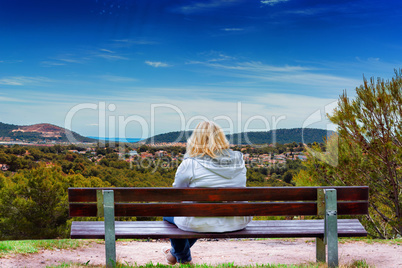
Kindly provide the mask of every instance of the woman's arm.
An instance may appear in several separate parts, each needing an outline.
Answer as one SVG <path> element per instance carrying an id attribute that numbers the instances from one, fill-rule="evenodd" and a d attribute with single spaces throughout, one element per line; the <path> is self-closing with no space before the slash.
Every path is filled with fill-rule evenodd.
<path id="1" fill-rule="evenodd" d="M 188 158 L 183 161 L 179 166 L 176 172 L 175 179 L 174 184 L 173 182 L 173 187 L 189 187 L 191 179 L 193 178 L 193 160 Z"/>

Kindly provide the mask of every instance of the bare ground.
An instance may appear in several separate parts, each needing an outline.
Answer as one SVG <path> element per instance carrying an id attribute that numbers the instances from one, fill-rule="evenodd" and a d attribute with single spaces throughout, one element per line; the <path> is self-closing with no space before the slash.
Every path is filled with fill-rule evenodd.
<path id="1" fill-rule="evenodd" d="M 221 263 L 234 263 L 234 265 L 249 265 L 273 263 L 290 264 L 299 264 L 315 262 L 315 244 L 313 239 L 288 239 L 282 240 L 270 239 L 268 240 L 240 240 L 199 241 L 192 247 L 193 263 L 198 264 L 204 263 L 213 265 Z M 9 255 L 0 259 L 0 267 L 43 267 L 65 263 L 73 263 L 99 265 L 105 264 L 104 244 L 93 242 L 86 246 L 77 249 L 57 250 L 44 250 L 38 253 Z M 339 244 L 339 264 L 349 264 L 357 260 L 366 260 L 367 264 L 378 268 L 383 267 L 389 268 L 402 267 L 402 245 L 377 243 L 370 244 L 359 241 Z M 141 265 L 151 262 L 155 264 L 159 263 L 166 264 L 161 248 L 169 245 L 169 241 L 160 241 L 143 242 L 133 241 L 117 241 L 117 260 L 124 264 Z"/>

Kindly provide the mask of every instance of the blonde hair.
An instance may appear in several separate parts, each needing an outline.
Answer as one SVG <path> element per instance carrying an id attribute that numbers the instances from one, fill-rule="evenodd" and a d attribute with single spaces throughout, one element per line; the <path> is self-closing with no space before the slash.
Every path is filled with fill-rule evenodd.
<path id="1" fill-rule="evenodd" d="M 191 157 L 208 155 L 214 159 L 218 154 L 222 154 L 224 150 L 229 148 L 229 144 L 223 131 L 216 123 L 209 121 L 203 121 L 198 124 L 190 137 L 187 141 L 187 146 L 186 150 L 187 154 Z"/>

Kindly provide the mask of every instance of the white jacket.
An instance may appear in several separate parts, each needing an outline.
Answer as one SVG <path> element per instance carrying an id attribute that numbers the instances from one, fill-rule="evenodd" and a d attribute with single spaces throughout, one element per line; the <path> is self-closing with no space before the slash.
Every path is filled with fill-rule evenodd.
<path id="1" fill-rule="evenodd" d="M 186 156 L 180 165 L 177 170 L 173 187 L 246 187 L 246 170 L 243 158 L 242 153 L 237 151 L 227 150 L 223 154 L 213 159 L 208 156 L 191 158 Z M 196 232 L 228 232 L 243 229 L 251 220 L 252 216 L 233 216 L 231 217 L 174 217 L 175 224 L 182 230 Z"/>

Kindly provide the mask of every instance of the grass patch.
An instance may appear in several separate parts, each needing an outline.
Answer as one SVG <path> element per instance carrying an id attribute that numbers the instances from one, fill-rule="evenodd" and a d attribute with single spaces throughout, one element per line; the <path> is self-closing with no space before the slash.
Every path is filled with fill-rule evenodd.
<path id="1" fill-rule="evenodd" d="M 358 237 L 354 238 L 339 238 L 339 243 L 354 242 L 363 242 L 369 244 L 379 243 L 381 244 L 400 245 L 402 245 L 402 238 L 390 239 L 375 239 L 363 237 Z"/>
<path id="2" fill-rule="evenodd" d="M 82 246 L 87 245 L 92 241 L 90 240 L 85 240 L 63 239 L 59 239 L 55 240 L 26 240 L 4 241 L 0 241 L 0 258 L 8 254 L 22 254 L 35 253 L 40 250 L 49 249 L 47 250 L 64 249 L 70 249 L 70 248 L 74 249 Z"/>

